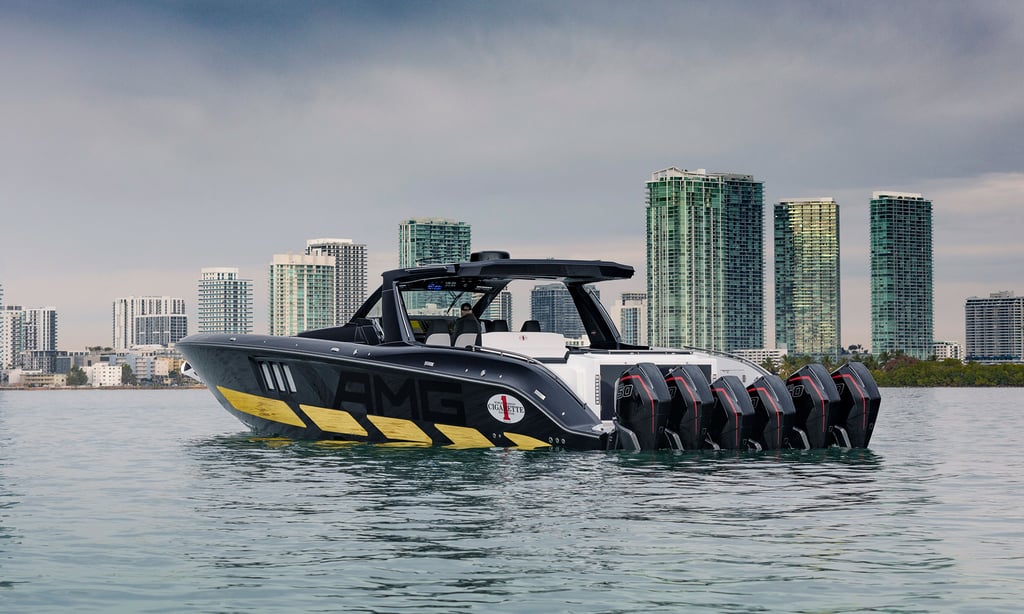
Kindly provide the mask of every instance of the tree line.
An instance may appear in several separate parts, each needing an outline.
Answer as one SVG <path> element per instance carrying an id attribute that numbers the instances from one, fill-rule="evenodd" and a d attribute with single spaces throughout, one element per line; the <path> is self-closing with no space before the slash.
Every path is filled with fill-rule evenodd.
<path id="1" fill-rule="evenodd" d="M 166 378 L 161 377 L 159 381 L 139 380 L 129 365 L 121 364 L 121 386 L 142 386 L 162 387 L 169 386 L 178 387 L 195 385 L 194 381 L 185 377 L 179 370 L 173 370 Z M 83 386 L 88 384 L 88 377 L 84 370 L 73 365 L 67 375 L 67 386 Z"/>
<path id="2" fill-rule="evenodd" d="M 803 365 L 817 361 L 830 371 L 849 361 L 861 361 L 870 371 L 880 387 L 1024 387 L 1024 363 L 985 364 L 970 362 L 964 363 L 957 359 L 933 360 L 920 360 L 898 352 L 892 354 L 884 352 L 877 356 L 869 354 L 857 354 L 839 359 L 828 357 L 816 358 L 809 356 L 786 356 L 777 362 L 769 359 L 762 363 L 763 367 L 785 379 Z"/>

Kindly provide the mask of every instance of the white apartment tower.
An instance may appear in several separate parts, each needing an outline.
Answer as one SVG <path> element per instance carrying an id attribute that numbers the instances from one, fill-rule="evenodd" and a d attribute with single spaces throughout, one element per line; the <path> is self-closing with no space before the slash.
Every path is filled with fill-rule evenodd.
<path id="1" fill-rule="evenodd" d="M 1024 362 L 1024 296 L 1016 296 L 1013 291 L 1002 291 L 989 294 L 988 298 L 976 297 L 967 298 L 965 305 L 966 360 L 987 363 Z"/>
<path id="2" fill-rule="evenodd" d="M 367 295 L 367 250 L 365 244 L 358 244 L 349 239 L 322 238 L 308 240 L 306 244 L 306 255 L 333 257 L 335 269 L 335 318 L 333 324 L 342 325 L 348 322 L 365 300 Z"/>
<path id="3" fill-rule="evenodd" d="M 57 351 L 57 334 L 58 330 L 57 323 L 57 312 L 55 307 L 45 307 L 25 310 L 23 343 L 25 351 Z"/>
<path id="4" fill-rule="evenodd" d="M 24 352 L 55 352 L 57 348 L 57 310 L 53 307 L 25 309 L 17 305 L 10 305 L 0 308 L 0 369 L 22 368 L 26 366 Z"/>
<path id="5" fill-rule="evenodd" d="M 646 292 L 627 292 L 622 294 L 620 300 L 615 306 L 614 310 L 622 341 L 628 344 L 646 346 L 647 342 L 647 317 L 648 313 L 647 296 Z"/>
<path id="6" fill-rule="evenodd" d="M 136 345 L 147 345 L 156 344 L 168 346 L 187 336 L 187 318 L 184 299 L 164 296 L 131 296 L 114 299 L 113 307 L 113 350 L 127 350 Z"/>
<path id="7" fill-rule="evenodd" d="M 20 354 L 24 349 L 24 343 L 23 338 L 25 313 L 22 307 L 18 305 L 8 305 L 0 308 L 0 370 L 7 370 L 20 367 Z"/>
<path id="8" fill-rule="evenodd" d="M 335 321 L 335 258 L 331 256 L 313 255 L 278 254 L 273 256 L 269 272 L 270 316 L 270 334 L 282 336 L 295 335 L 302 331 L 333 326 Z"/>
<path id="9" fill-rule="evenodd" d="M 239 268 L 227 267 L 210 267 L 201 269 L 201 277 L 198 283 L 198 333 L 221 333 L 248 334 L 253 332 L 253 281 L 248 279 L 239 279 Z"/>

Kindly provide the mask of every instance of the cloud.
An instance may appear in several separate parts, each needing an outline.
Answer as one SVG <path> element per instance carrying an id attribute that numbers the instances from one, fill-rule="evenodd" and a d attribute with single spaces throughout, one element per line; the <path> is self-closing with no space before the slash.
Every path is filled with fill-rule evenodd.
<path id="1" fill-rule="evenodd" d="M 643 186 L 652 171 L 670 166 L 750 173 L 765 182 L 766 205 L 788 197 L 835 195 L 843 210 L 844 281 L 866 276 L 866 212 L 871 190 L 898 187 L 924 193 L 936 203 L 936 260 L 951 283 L 969 277 L 994 283 L 1013 268 L 1019 215 L 1007 204 L 1019 195 L 1024 87 L 1022 10 L 1017 3 L 954 4 L 861 2 L 844 4 L 793 1 L 770 3 L 319 3 L 49 3 L 5 3 L 0 8 L 0 54 L 19 61 L 0 64 L 0 202 L 5 210 L 0 239 L 7 255 L 0 264 L 0 283 L 15 289 L 26 279 L 62 275 L 94 280 L 98 270 L 164 270 L 196 271 L 180 284 L 188 295 L 200 267 L 219 263 L 262 274 L 272 254 L 300 250 L 308 237 L 330 235 L 368 243 L 372 266 L 387 268 L 397 263 L 397 225 L 403 217 L 438 215 L 466 220 L 483 246 L 562 256 L 610 257 L 643 269 Z M 863 309 L 843 310 L 863 323 Z M 139 288 L 160 272 L 137 278 Z"/>

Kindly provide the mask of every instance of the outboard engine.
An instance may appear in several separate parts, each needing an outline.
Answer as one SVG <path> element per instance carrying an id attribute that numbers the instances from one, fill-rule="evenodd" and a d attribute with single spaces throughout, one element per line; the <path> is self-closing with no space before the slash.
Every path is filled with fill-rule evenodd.
<path id="1" fill-rule="evenodd" d="M 720 376 L 710 387 L 715 401 L 709 428 L 709 439 L 723 449 L 737 450 L 752 447 L 756 449 L 761 447 L 752 436 L 754 427 L 754 412 L 749 395 L 738 377 L 731 375 Z"/>
<path id="2" fill-rule="evenodd" d="M 753 409 L 753 426 L 754 436 L 764 449 L 777 449 L 793 447 L 790 443 L 796 412 L 790 392 L 780 378 L 774 375 L 764 375 L 755 380 L 747 389 Z"/>
<path id="3" fill-rule="evenodd" d="M 671 400 L 671 409 L 665 434 L 671 447 L 684 450 L 696 450 L 709 446 L 707 439 L 712 413 L 716 402 L 706 377 L 698 365 L 682 365 L 671 369 L 665 376 L 665 382 L 668 387 Z"/>
<path id="4" fill-rule="evenodd" d="M 833 422 L 838 437 L 846 436 L 845 446 L 849 447 L 864 448 L 868 446 L 878 414 L 880 403 L 880 393 L 875 381 L 867 367 L 860 362 L 850 362 L 843 365 L 833 372 L 831 376 L 838 390 L 840 402 L 834 410 Z"/>
<path id="5" fill-rule="evenodd" d="M 791 442 L 795 448 L 827 448 L 834 442 L 830 429 L 833 422 L 833 412 L 839 404 L 839 394 L 831 376 L 821 364 L 810 364 L 802 367 L 786 379 L 786 384 L 792 398 L 796 414 Z"/>
<path id="6" fill-rule="evenodd" d="M 651 450 L 659 448 L 671 410 L 670 393 L 660 369 L 654 363 L 641 363 L 629 368 L 621 374 L 616 382 L 615 410 L 616 428 L 615 438 L 610 439 L 610 448 L 615 449 L 638 450 Z"/>

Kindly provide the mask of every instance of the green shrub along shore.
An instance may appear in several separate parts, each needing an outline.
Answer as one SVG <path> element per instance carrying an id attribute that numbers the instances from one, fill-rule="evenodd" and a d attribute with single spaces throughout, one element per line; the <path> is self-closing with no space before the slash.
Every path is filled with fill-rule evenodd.
<path id="1" fill-rule="evenodd" d="M 866 354 L 845 356 L 839 361 L 827 358 L 816 359 L 809 356 L 787 356 L 779 363 L 769 360 L 761 365 L 784 379 L 803 365 L 813 362 L 819 362 L 831 371 L 848 361 L 861 361 L 871 372 L 879 387 L 1024 387 L 1024 363 L 984 364 L 972 362 L 964 363 L 957 359 L 935 360 L 921 360 L 898 353 L 892 355 L 884 353 L 876 357 Z"/>
<path id="2" fill-rule="evenodd" d="M 1024 363 L 983 364 L 972 362 L 964 363 L 957 359 L 935 360 L 920 360 L 900 353 L 890 354 L 884 353 L 876 357 L 870 354 L 846 354 L 838 360 L 829 357 L 795 356 L 786 356 L 780 361 L 766 360 L 761 366 L 784 379 L 804 365 L 816 362 L 821 364 L 830 372 L 848 361 L 859 361 L 869 368 L 879 387 L 1024 387 Z M 120 388 L 203 388 L 204 386 L 184 376 L 176 370 L 158 382 L 137 381 L 129 366 L 124 365 Z M 67 377 L 66 388 L 87 387 L 87 377 L 81 369 L 73 367 Z"/>

